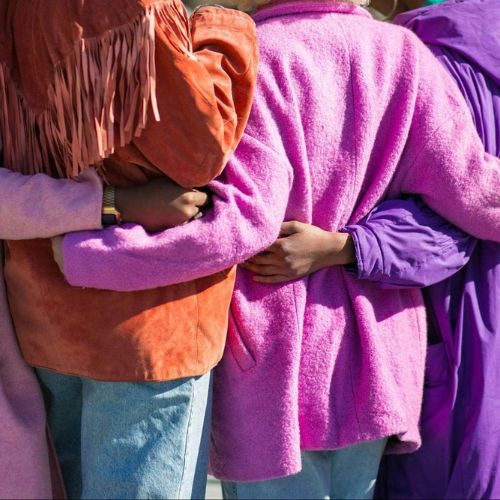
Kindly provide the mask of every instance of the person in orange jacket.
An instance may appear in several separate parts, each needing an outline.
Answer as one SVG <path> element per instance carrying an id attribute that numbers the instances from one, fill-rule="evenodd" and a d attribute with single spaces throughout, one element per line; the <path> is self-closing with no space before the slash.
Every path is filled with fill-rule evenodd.
<path id="1" fill-rule="evenodd" d="M 0 128 L 5 166 L 23 174 L 45 173 L 54 177 L 73 179 L 94 165 L 106 185 L 103 204 L 103 225 L 141 220 L 149 230 L 163 229 L 196 215 L 208 197 L 198 189 L 220 173 L 238 143 L 249 115 L 257 64 L 257 48 L 254 22 L 244 13 L 216 7 L 204 7 L 189 18 L 180 0 L 85 0 L 0 0 Z M 118 293 L 69 287 L 53 260 L 50 239 L 17 240 L 6 240 L 5 275 L 10 310 L 23 358 L 36 369 L 45 397 L 49 424 L 70 498 L 203 498 L 205 486 L 212 369 L 222 355 L 235 272 L 230 271 L 194 281 L 144 292 Z M 165 195 L 165 216 L 153 208 L 147 218 L 149 200 L 130 187 L 150 181 L 145 188 Z M 185 200 L 179 213 L 167 200 Z"/>

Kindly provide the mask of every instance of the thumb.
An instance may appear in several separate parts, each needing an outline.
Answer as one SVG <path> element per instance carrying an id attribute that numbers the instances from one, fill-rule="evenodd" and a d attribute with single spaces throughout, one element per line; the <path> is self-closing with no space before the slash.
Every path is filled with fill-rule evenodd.
<path id="1" fill-rule="evenodd" d="M 208 204 L 209 198 L 209 197 L 207 193 L 199 191 L 195 191 L 193 195 L 194 203 L 195 206 L 199 207 L 203 207 Z"/>

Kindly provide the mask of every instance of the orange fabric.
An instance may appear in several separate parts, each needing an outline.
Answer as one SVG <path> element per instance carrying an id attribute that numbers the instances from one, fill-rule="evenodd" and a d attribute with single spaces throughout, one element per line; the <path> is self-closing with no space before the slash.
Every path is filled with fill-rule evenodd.
<path id="1" fill-rule="evenodd" d="M 115 172 L 123 176 L 125 162 L 141 166 L 143 171 L 161 171 L 184 187 L 197 187 L 205 185 L 220 173 L 239 142 L 244 131 L 251 107 L 258 60 L 256 37 L 252 20 L 244 13 L 218 8 L 200 9 L 193 17 L 191 25 L 194 59 L 186 58 L 183 54 L 171 50 L 167 40 L 157 44 L 157 96 L 160 116 L 168 116 L 168 120 L 155 121 L 150 118 L 142 135 L 134 140 L 132 144 L 120 150 L 111 158 L 113 165 L 108 162 L 106 168 L 106 177 L 113 182 L 116 178 Z M 127 175 L 137 175 L 137 171 L 133 173 L 127 168 Z"/>
<path id="2" fill-rule="evenodd" d="M 105 169 L 109 179 L 126 177 L 141 178 L 140 171 L 162 172 L 185 187 L 202 186 L 219 174 L 240 139 L 250 110 L 257 65 L 256 33 L 253 21 L 244 13 L 218 8 L 206 8 L 198 11 L 190 21 L 180 0 L 85 0 L 0 0 L 0 129 L 3 137 L 4 159 L 8 167 L 29 174 L 42 171 L 58 176 L 67 175 L 76 176 L 80 170 L 118 150 Z M 148 63 L 149 51 L 154 46 L 154 65 Z M 150 44 L 148 26 L 156 27 Z M 125 162 L 129 162 L 141 168 L 124 167 Z"/>
<path id="3" fill-rule="evenodd" d="M 5 268 L 11 310 L 23 356 L 30 365 L 54 370 L 66 374 L 84 376 L 99 380 L 126 381 L 167 380 L 203 374 L 216 365 L 222 355 L 227 327 L 228 310 L 234 283 L 234 270 L 191 282 L 147 291 L 125 293 L 75 288 L 68 286 L 54 261 L 50 258 L 50 243 L 42 240 L 7 242 L 7 264 Z"/>
<path id="4" fill-rule="evenodd" d="M 234 282 L 234 270 L 191 282 L 144 292 L 124 293 L 72 288 L 66 282 L 53 261 L 50 242 L 42 240 L 6 242 L 5 274 L 13 318 L 23 354 L 28 363 L 60 372 L 103 380 L 124 381 L 165 380 L 202 374 L 212 368 L 222 356 L 227 325 L 227 315 Z M 256 73 L 257 55 L 255 28 L 252 20 L 243 13 L 217 8 L 207 8 L 199 11 L 187 26 L 180 19 L 166 35 L 166 25 L 156 22 L 156 95 L 161 121 L 155 121 L 151 106 L 142 135 L 103 161 L 103 174 L 107 181 L 117 184 L 137 183 L 159 175 L 167 175 L 184 186 L 201 186 L 220 173 L 242 134 L 250 109 Z M 68 25 L 56 23 L 50 36 L 52 62 L 63 59 L 70 50 L 60 39 L 94 33 L 102 29 L 100 23 L 74 23 L 69 9 Z M 0 16 L 8 4 L 43 5 L 48 13 L 48 5 L 91 4 L 95 6 L 94 18 L 101 6 L 116 4 L 99 0 L 0 0 Z M 148 0 L 120 0 L 116 5 L 127 6 L 135 13 L 135 7 L 161 3 Z M 21 64 L 19 90 L 33 84 L 33 79 L 22 74 L 30 68 Z M 184 9 L 179 0 L 171 0 L 177 8 L 169 11 L 172 16 Z M 194 52 L 187 54 L 178 48 L 185 45 L 187 36 Z M 33 94 L 43 93 L 35 84 Z"/>

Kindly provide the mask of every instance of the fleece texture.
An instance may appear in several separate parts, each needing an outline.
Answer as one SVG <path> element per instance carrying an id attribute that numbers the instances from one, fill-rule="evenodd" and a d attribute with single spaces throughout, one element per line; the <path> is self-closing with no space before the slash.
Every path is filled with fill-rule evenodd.
<path id="1" fill-rule="evenodd" d="M 103 232 L 68 235 L 64 242 L 65 273 L 72 285 L 105 286 L 120 290 L 140 289 L 189 280 L 230 266 L 267 247 L 278 235 L 281 221 L 294 219 L 334 231 L 360 220 L 381 201 L 408 193 L 418 193 L 436 212 L 477 237 L 500 240 L 500 161 L 485 154 L 464 101 L 449 77 L 425 46 L 408 30 L 374 21 L 363 9 L 345 3 L 303 1 L 272 4 L 256 13 L 261 65 L 251 118 L 241 143 L 224 174 L 213 185 L 215 208 L 202 219 L 151 237 L 138 227 L 109 229 Z M 418 422 L 421 403 L 426 343 L 426 318 L 419 290 L 379 290 L 373 283 L 357 281 L 340 267 L 331 267 L 291 283 L 265 286 L 254 282 L 250 273 L 239 269 L 230 314 L 226 353 L 216 372 L 211 461 L 212 472 L 222 479 L 249 482 L 297 473 L 301 468 L 300 450 L 331 450 L 392 435 L 387 451 L 399 454 L 415 450 L 420 444 Z"/>
<path id="2" fill-rule="evenodd" d="M 31 369 L 22 360 L 13 329 L 4 284 L 2 268 L 0 266 L 0 423 L 0 498 L 51 498 L 60 494 L 52 490 L 49 462 L 49 451 L 47 445 L 45 412 L 41 393 L 36 379 Z M 101 215 L 102 185 L 94 170 L 89 170 L 80 178 L 80 182 L 53 179 L 44 175 L 26 176 L 0 167 L 0 238 L 16 239 L 54 236 L 69 231 L 88 229 L 97 229 L 101 227 Z M 0 262 L 3 262 L 2 247 L 0 242 Z"/>

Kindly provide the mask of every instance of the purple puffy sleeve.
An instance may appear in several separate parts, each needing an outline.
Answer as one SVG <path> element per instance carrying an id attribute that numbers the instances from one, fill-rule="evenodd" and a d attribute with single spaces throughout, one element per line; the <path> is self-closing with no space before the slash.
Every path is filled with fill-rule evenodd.
<path id="1" fill-rule="evenodd" d="M 357 225 L 351 225 L 344 229 L 352 235 L 356 250 L 357 266 L 349 269 L 359 278 L 379 283 L 383 288 L 425 287 L 441 281 L 452 275 L 467 263 L 478 241 L 446 221 L 432 210 L 418 197 L 410 197 L 406 199 L 393 200 L 382 203 Z"/>

